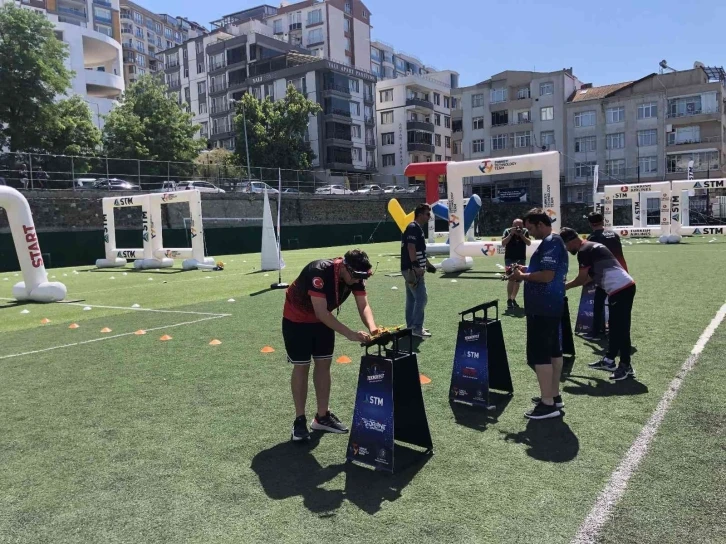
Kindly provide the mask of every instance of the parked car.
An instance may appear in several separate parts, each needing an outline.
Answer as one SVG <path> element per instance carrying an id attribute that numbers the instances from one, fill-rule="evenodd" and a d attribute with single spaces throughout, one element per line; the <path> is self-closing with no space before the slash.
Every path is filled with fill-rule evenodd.
<path id="1" fill-rule="evenodd" d="M 91 187 L 96 190 L 119 191 L 140 191 L 140 186 L 118 178 L 111 178 L 107 179 L 103 178 L 95 181 Z"/>
<path id="2" fill-rule="evenodd" d="M 384 192 L 382 188 L 378 185 L 365 185 L 360 189 L 356 191 L 356 194 L 383 194 Z"/>
<path id="3" fill-rule="evenodd" d="M 189 181 L 182 181 L 176 184 L 177 191 L 191 190 L 195 189 L 203 193 L 225 193 L 226 191 L 217 187 L 213 184 L 209 182 L 198 180 L 191 180 Z"/>
<path id="4" fill-rule="evenodd" d="M 416 193 L 422 191 L 422 186 L 420 185 L 416 185 L 418 186 L 413 186 L 408 188 L 406 192 L 411 193 Z"/>
<path id="5" fill-rule="evenodd" d="M 298 194 L 301 192 L 297 189 L 293 188 L 286 188 L 281 192 L 284 194 Z"/>
<path id="6" fill-rule="evenodd" d="M 77 178 L 73 180 L 73 187 L 81 189 L 88 189 L 93 188 L 93 185 L 98 181 L 97 178 Z"/>
<path id="7" fill-rule="evenodd" d="M 250 182 L 245 182 L 238 186 L 237 192 L 251 193 L 256 194 L 263 194 L 266 188 L 268 194 L 278 194 L 278 190 L 272 187 L 265 182 L 257 181 Z"/>
<path id="8" fill-rule="evenodd" d="M 152 191 L 153 192 L 159 192 L 163 193 L 174 192 L 179 190 L 178 185 L 179 182 L 171 180 L 168 180 L 163 182 L 161 187 Z"/>
<path id="9" fill-rule="evenodd" d="M 342 185 L 327 185 L 329 186 L 319 187 L 315 190 L 315 194 L 349 194 L 354 192 L 346 188 Z"/>
<path id="10" fill-rule="evenodd" d="M 384 193 L 388 194 L 397 193 L 406 193 L 407 191 L 408 190 L 404 187 L 396 186 L 386 186 L 384 189 Z"/>

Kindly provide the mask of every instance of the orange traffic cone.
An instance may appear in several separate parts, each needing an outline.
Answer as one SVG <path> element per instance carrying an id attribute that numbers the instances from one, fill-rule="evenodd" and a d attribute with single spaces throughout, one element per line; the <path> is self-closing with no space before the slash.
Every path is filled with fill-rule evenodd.
<path id="1" fill-rule="evenodd" d="M 41 320 L 41 324 L 46 324 L 50 323 L 50 320 L 46 318 L 44 318 Z"/>
<path id="2" fill-rule="evenodd" d="M 272 353 L 275 351 L 274 348 L 270 347 L 271 346 L 266 346 L 261 349 L 261 353 Z"/>
<path id="3" fill-rule="evenodd" d="M 134 333 L 136 335 L 145 335 L 146 333 L 147 332 L 143 330 L 139 330 Z"/>
<path id="4" fill-rule="evenodd" d="M 111 329 L 106 327 L 106 328 L 101 329 L 100 333 L 109 333 L 113 331 Z"/>
<path id="5" fill-rule="evenodd" d="M 168 341 L 172 340 L 172 337 L 168 335 L 164 335 L 158 340 L 163 341 Z"/>
<path id="6" fill-rule="evenodd" d="M 342 364 L 348 364 L 352 363 L 352 360 L 347 356 L 340 356 L 336 361 L 337 363 Z"/>
<path id="7" fill-rule="evenodd" d="M 75 323 L 74 323 L 69 326 L 69 329 L 78 329 L 79 327 L 79 325 Z"/>
<path id="8" fill-rule="evenodd" d="M 420 382 L 423 386 L 424 385 L 431 383 L 431 379 L 422 374 L 420 374 Z"/>
<path id="9" fill-rule="evenodd" d="M 221 341 L 217 340 L 218 339 L 213 339 L 209 344 L 209 345 L 214 346 L 221 345 Z"/>

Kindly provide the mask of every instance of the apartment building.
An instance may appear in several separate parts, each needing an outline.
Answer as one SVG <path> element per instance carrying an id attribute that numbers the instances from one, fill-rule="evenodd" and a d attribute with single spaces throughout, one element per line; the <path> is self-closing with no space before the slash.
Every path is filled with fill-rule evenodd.
<path id="1" fill-rule="evenodd" d="M 722 68 L 707 67 L 695 62 L 693 69 L 649 74 L 640 80 L 596 87 L 587 84 L 572 94 L 567 103 L 567 174 L 565 182 L 567 197 L 570 201 L 591 202 L 594 165 L 599 165 L 599 185 L 681 179 L 686 178 L 688 162 L 694 161 L 694 177 L 721 177 L 726 149 L 726 118 L 724 109 L 726 74 Z"/>
<path id="2" fill-rule="evenodd" d="M 469 87 L 460 88 L 453 91 L 459 106 L 452 114 L 453 122 L 452 156 L 454 160 L 467 160 L 518 155 L 555 150 L 565 153 L 567 148 L 566 102 L 582 84 L 574 75 L 571 68 L 552 72 L 506 71 L 495 75 L 487 80 Z M 476 192 L 486 197 L 497 198 L 500 191 L 516 189 L 529 192 L 529 198 L 536 200 L 541 190 L 541 172 L 475 177 L 464 181 L 467 192 Z M 562 163 L 563 175 L 566 164 L 563 155 Z"/>
<path id="3" fill-rule="evenodd" d="M 25 0 L 21 3 L 10 0 L 0 0 L 0 4 L 11 3 L 42 13 L 54 24 L 56 36 L 68 45 L 67 67 L 74 72 L 69 94 L 81 95 L 89 105 L 96 124 L 100 129 L 103 125 L 103 116 L 108 114 L 116 101 L 122 94 L 125 88 L 123 77 L 121 40 L 119 17 L 119 0 Z"/>
<path id="4" fill-rule="evenodd" d="M 437 69 L 426 65 L 416 56 L 401 51 L 397 51 L 393 46 L 385 42 L 378 40 L 374 40 L 371 44 L 371 71 L 380 79 L 389 79 L 411 75 L 424 75 L 438 71 Z M 458 87 L 458 75 L 455 71 L 451 73 L 457 79 L 451 82 L 452 89 Z"/>
<path id="5" fill-rule="evenodd" d="M 404 171 L 408 163 L 452 160 L 452 126 L 451 111 L 457 106 L 455 97 L 452 97 L 452 85 L 458 81 L 458 73 L 451 71 L 442 71 L 421 75 L 403 75 L 389 79 L 379 80 L 376 86 L 376 107 L 378 140 L 379 172 L 391 178 L 384 183 L 405 185 Z"/>
<path id="6" fill-rule="evenodd" d="M 210 146 L 234 149 L 236 145 L 234 121 L 234 102 L 248 92 L 260 99 L 278 100 L 285 96 L 288 84 L 292 84 L 309 99 L 320 103 L 324 113 L 310 119 L 307 136 L 316 155 L 314 167 L 321 170 L 364 173 L 372 171 L 376 166 L 374 99 L 375 77 L 369 72 L 312 55 L 306 50 L 274 35 L 265 23 L 249 17 L 244 23 L 233 22 L 206 35 L 195 38 L 164 52 L 167 85 L 194 115 L 194 122 L 201 125 L 200 137 L 209 138 Z"/>
<path id="7" fill-rule="evenodd" d="M 238 24 L 253 20 L 260 20 L 269 27 L 275 36 L 290 44 L 308 49 L 312 55 L 366 71 L 371 71 L 370 46 L 371 14 L 367 7 L 359 0 L 307 0 L 300 2 L 281 2 L 280 6 L 262 5 L 224 16 L 220 19 L 211 23 L 213 29 L 223 29 L 234 23 Z"/>
<path id="8" fill-rule="evenodd" d="M 176 46 L 190 39 L 207 33 L 206 29 L 200 25 L 180 17 L 174 17 L 164 14 L 156 14 L 137 4 L 126 0 L 121 0 L 120 12 L 125 84 L 129 85 L 145 74 L 164 73 L 163 59 L 159 58 L 158 54 L 165 50 Z"/>

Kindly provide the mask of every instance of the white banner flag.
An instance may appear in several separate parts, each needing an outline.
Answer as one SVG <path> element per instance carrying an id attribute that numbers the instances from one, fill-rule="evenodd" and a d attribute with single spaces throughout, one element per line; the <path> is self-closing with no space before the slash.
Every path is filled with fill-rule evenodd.
<path id="1" fill-rule="evenodd" d="M 599 165 L 596 164 L 594 167 L 593 176 L 593 199 L 594 211 L 597 212 L 598 210 L 599 204 L 597 196 L 599 184 Z"/>
<path id="2" fill-rule="evenodd" d="M 688 164 L 687 175 L 687 179 L 690 180 L 694 179 L 694 162 L 692 159 Z"/>

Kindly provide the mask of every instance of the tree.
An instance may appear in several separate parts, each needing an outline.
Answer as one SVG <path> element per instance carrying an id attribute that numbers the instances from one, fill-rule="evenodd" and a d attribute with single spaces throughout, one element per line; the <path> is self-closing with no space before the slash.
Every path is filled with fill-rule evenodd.
<path id="1" fill-rule="evenodd" d="M 70 155 L 82 155 L 87 156 L 94 155 L 101 142 L 101 131 L 93 124 L 93 115 L 88 105 L 82 97 L 76 95 L 70 98 L 58 101 L 44 109 L 43 113 L 48 119 L 44 124 L 47 128 L 45 132 L 40 135 L 40 146 L 43 151 L 53 154 Z"/>
<path id="2" fill-rule="evenodd" d="M 166 86 L 154 76 L 148 75 L 142 77 L 128 88 L 122 97 L 119 105 L 113 109 L 107 117 L 103 132 L 103 141 L 107 156 L 129 159 L 188 162 L 193 161 L 202 149 L 206 147 L 206 141 L 194 138 L 200 127 L 192 123 L 193 115 L 183 110 L 175 98 L 168 96 Z"/>
<path id="3" fill-rule="evenodd" d="M 53 24 L 42 15 L 33 11 L 19 8 L 10 3 L 0 8 L 0 147 L 8 146 L 11 151 L 23 150 L 39 146 L 38 138 L 45 130 L 43 123 L 51 117 L 43 114 L 43 109 L 52 106 L 56 96 L 64 93 L 70 86 L 73 73 L 66 68 L 64 62 L 68 55 L 67 46 L 55 37 Z"/>
<path id="4" fill-rule="evenodd" d="M 319 104 L 308 99 L 293 86 L 289 84 L 285 98 L 274 102 L 268 98 L 263 101 L 258 100 L 252 95 L 246 92 L 238 104 L 238 112 L 235 118 L 235 126 L 238 127 L 236 142 L 236 154 L 241 165 L 247 167 L 247 156 L 245 146 L 244 122 L 246 118 L 247 138 L 251 166 L 290 169 L 310 169 L 316 156 L 305 138 L 310 116 L 318 115 L 322 110 Z"/>
<path id="5" fill-rule="evenodd" d="M 237 163 L 237 159 L 234 153 L 224 148 L 216 148 L 209 151 L 203 151 L 195 160 L 200 177 L 222 183 L 226 183 L 230 180 L 240 180 L 243 176 L 241 169 Z"/>

